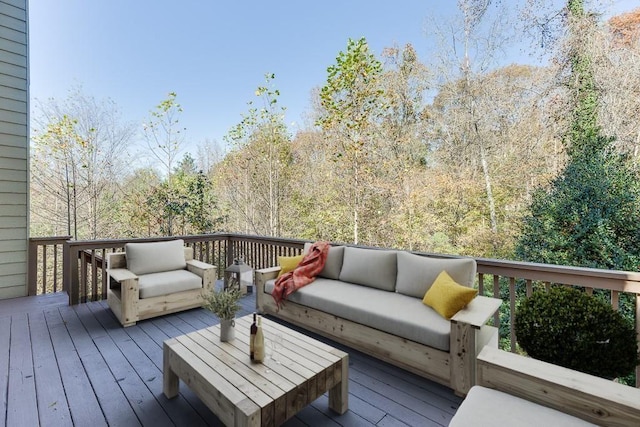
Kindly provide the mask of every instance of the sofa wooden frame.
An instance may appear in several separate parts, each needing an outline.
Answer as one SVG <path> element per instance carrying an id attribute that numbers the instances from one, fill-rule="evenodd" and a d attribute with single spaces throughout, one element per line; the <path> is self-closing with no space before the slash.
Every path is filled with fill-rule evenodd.
<path id="1" fill-rule="evenodd" d="M 256 303 L 258 311 L 281 319 L 336 341 L 451 388 L 459 395 L 465 395 L 475 382 L 476 374 L 476 356 L 486 344 L 497 348 L 498 340 L 498 332 L 496 328 L 486 324 L 503 302 L 499 299 L 478 296 L 464 309 L 457 313 L 451 320 L 450 352 L 443 351 L 336 316 L 332 314 L 308 307 L 289 301 L 285 302 L 284 308 L 278 311 L 271 295 L 265 292 L 265 282 L 277 277 L 280 267 L 273 267 L 255 271 Z"/>
<path id="2" fill-rule="evenodd" d="M 107 295 L 107 303 L 120 322 L 125 327 L 135 325 L 137 321 L 202 306 L 203 302 L 203 293 L 209 293 L 213 288 L 216 276 L 216 267 L 212 265 L 193 259 L 193 248 L 184 247 L 187 270 L 201 277 L 203 285 L 201 289 L 188 290 L 149 298 L 139 299 L 138 276 L 126 268 L 126 257 L 124 252 L 108 254 L 107 273 L 109 277 Z"/>
<path id="3" fill-rule="evenodd" d="M 617 426 L 640 426 L 640 389 L 624 385 L 605 379 L 534 359 L 492 348 L 484 348 L 478 357 L 477 385 L 497 390 L 543 406 L 548 407 L 598 425 Z M 465 405 L 463 401 L 460 410 Z"/>

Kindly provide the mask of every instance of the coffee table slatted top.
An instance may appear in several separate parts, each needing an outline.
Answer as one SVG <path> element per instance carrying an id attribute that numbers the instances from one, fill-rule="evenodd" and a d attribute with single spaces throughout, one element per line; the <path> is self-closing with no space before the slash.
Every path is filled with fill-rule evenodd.
<path id="1" fill-rule="evenodd" d="M 281 424 L 327 391 L 329 392 L 329 407 L 341 415 L 348 410 L 348 354 L 269 319 L 263 318 L 262 323 L 265 339 L 266 355 L 263 363 L 251 362 L 249 356 L 249 332 L 252 319 L 250 315 L 236 319 L 235 338 L 228 342 L 221 342 L 219 325 L 200 330 L 173 338 L 164 342 L 164 393 L 169 398 L 177 396 L 179 379 L 183 380 L 218 417 L 227 426 L 276 426 Z M 270 343 L 277 337 L 281 337 L 279 351 L 272 356 Z"/>

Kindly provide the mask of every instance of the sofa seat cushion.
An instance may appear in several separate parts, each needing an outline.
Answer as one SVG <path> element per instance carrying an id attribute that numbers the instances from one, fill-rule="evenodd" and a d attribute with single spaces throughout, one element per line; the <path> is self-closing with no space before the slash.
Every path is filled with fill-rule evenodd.
<path id="1" fill-rule="evenodd" d="M 317 278 L 314 282 L 300 289 L 289 296 L 287 300 L 312 308 L 407 339 L 444 351 L 449 351 L 450 323 L 431 308 L 423 304 L 421 299 L 379 289 L 323 278 Z M 271 294 L 276 280 L 270 280 L 265 283 L 265 292 Z"/>
<path id="2" fill-rule="evenodd" d="M 152 273 L 156 273 L 174 270 L 186 269 L 186 262 L 184 250 L 184 242 L 181 238 L 177 240 L 156 242 L 134 243 L 129 243 L 125 244 L 125 253 L 127 269 L 139 276 Z"/>
<path id="3" fill-rule="evenodd" d="M 465 427 L 469 426 L 480 427 L 513 426 L 523 427 L 556 426 L 570 427 L 575 426 L 595 426 L 593 424 L 567 414 L 520 398 L 500 391 L 480 386 L 472 387 L 450 423 L 449 427 Z"/>
<path id="4" fill-rule="evenodd" d="M 186 270 L 175 270 L 166 272 L 146 274 L 139 276 L 139 298 L 150 298 L 174 293 L 184 291 L 202 288 L 202 281 L 199 276 Z"/>

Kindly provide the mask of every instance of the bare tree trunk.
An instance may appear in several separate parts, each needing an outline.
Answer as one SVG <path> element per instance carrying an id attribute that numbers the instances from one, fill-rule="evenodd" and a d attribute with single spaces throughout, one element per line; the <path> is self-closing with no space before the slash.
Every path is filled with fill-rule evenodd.
<path id="1" fill-rule="evenodd" d="M 274 182 L 273 176 L 274 172 L 273 145 L 273 142 L 270 138 L 269 143 L 269 169 L 268 173 L 269 179 L 269 230 L 272 236 L 276 236 L 275 217 Z"/>
<path id="2" fill-rule="evenodd" d="M 359 162 L 357 151 L 355 155 L 354 174 L 353 194 L 354 196 L 353 219 L 353 230 L 354 244 L 358 245 L 358 238 L 359 212 L 358 214 L 360 202 L 359 191 L 360 186 L 359 177 L 359 169 L 358 160 Z"/>
<path id="3" fill-rule="evenodd" d="M 490 216 L 490 224 L 493 235 L 497 235 L 498 231 L 496 210 L 495 205 L 495 201 L 492 192 L 492 188 L 488 165 L 484 146 L 481 142 L 480 147 L 480 152 L 481 162 L 485 183 L 485 187 L 489 206 Z"/>
<path id="4" fill-rule="evenodd" d="M 72 235 L 71 230 L 71 198 L 70 179 L 69 175 L 68 164 L 65 164 L 65 187 L 67 218 L 67 235 Z"/>
<path id="5" fill-rule="evenodd" d="M 77 208 L 77 182 L 75 170 L 75 164 L 72 170 L 72 175 L 73 183 L 72 187 L 73 191 L 72 203 L 73 209 L 73 225 L 74 231 L 73 235 L 76 240 L 78 239 L 78 232 L 77 219 L 78 215 Z"/>

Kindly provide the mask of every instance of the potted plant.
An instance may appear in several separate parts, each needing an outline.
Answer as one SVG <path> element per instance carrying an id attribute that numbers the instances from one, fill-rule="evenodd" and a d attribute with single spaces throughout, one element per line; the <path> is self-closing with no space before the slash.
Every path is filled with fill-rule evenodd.
<path id="1" fill-rule="evenodd" d="M 226 290 L 216 291 L 214 288 L 210 293 L 203 295 L 204 302 L 203 307 L 209 310 L 217 316 L 220 320 L 220 325 L 221 329 L 220 336 L 220 340 L 224 342 L 234 339 L 235 316 L 241 307 L 238 303 L 241 297 L 240 290 L 233 288 L 229 288 Z"/>
<path id="2" fill-rule="evenodd" d="M 558 285 L 547 291 L 540 291 L 525 299 L 517 310 L 515 320 L 515 330 L 518 342 L 528 355 L 534 358 L 593 375 L 611 379 L 625 376 L 631 373 L 638 364 L 638 341 L 632 323 L 604 301 L 577 289 Z"/>

